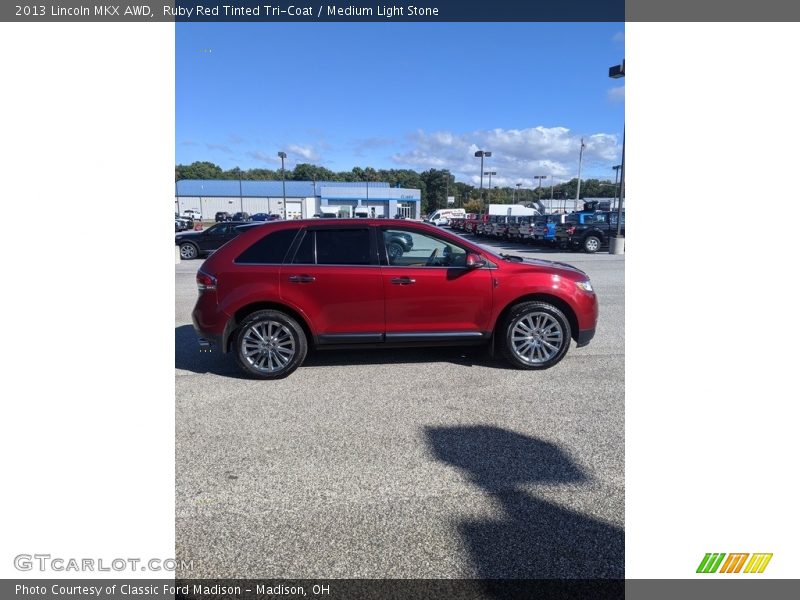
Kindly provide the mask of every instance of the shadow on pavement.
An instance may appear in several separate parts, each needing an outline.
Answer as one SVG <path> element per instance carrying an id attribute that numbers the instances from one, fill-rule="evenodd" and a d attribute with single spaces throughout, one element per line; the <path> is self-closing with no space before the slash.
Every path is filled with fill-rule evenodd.
<path id="1" fill-rule="evenodd" d="M 201 351 L 198 341 L 198 337 L 192 325 L 182 325 L 175 328 L 175 368 L 196 373 L 208 373 L 241 379 L 246 377 L 237 366 L 232 356 L 223 355 L 216 348 L 210 352 Z"/>
<path id="2" fill-rule="evenodd" d="M 429 427 L 425 429 L 427 440 L 435 458 L 461 470 L 500 506 L 505 514 L 503 519 L 469 520 L 458 523 L 457 528 L 471 554 L 478 577 L 487 579 L 624 578 L 624 530 L 539 498 L 519 487 L 531 484 L 586 484 L 589 480 L 579 467 L 556 445 L 508 430 L 491 426 L 458 426 L 453 427 Z"/>
<path id="3" fill-rule="evenodd" d="M 445 362 L 461 366 L 479 366 L 504 370 L 511 368 L 502 360 L 490 357 L 485 347 L 445 347 L 435 348 L 371 349 L 309 351 L 308 357 L 295 374 L 300 374 L 304 369 L 311 368 L 348 365 L 367 365 L 412 364 L 436 362 Z M 201 352 L 197 339 L 197 335 L 192 325 L 181 325 L 175 327 L 175 368 L 196 373 L 208 373 L 241 379 L 248 377 L 238 368 L 233 354 L 223 354 L 216 348 L 209 352 Z"/>

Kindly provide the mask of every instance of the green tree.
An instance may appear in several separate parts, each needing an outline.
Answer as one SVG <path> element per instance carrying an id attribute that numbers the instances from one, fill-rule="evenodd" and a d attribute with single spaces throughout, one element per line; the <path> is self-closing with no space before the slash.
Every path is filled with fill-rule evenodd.
<path id="1" fill-rule="evenodd" d="M 467 213 L 480 213 L 483 208 L 481 203 L 476 199 L 471 199 L 463 206 Z"/>
<path id="2" fill-rule="evenodd" d="M 292 173 L 292 179 L 299 181 L 329 181 L 333 180 L 335 175 L 333 172 L 326 168 L 306 163 L 302 163 L 296 165 Z"/>
<path id="3" fill-rule="evenodd" d="M 176 176 L 176 180 L 189 179 L 219 179 L 223 178 L 223 172 L 221 168 L 215 164 L 207 161 L 198 161 L 188 165 L 176 165 L 175 172 Z"/>

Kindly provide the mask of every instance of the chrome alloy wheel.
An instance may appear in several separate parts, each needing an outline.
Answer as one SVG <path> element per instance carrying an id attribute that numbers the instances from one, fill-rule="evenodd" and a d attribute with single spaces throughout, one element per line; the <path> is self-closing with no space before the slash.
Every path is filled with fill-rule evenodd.
<path id="1" fill-rule="evenodd" d="M 600 246 L 600 241 L 596 238 L 592 237 L 586 240 L 585 246 L 587 251 L 592 252 L 596 252 Z"/>
<path id="2" fill-rule="evenodd" d="M 521 316 L 512 324 L 512 347 L 515 355 L 524 362 L 535 365 L 547 362 L 559 352 L 565 342 L 564 332 L 558 320 L 548 313 L 540 312 L 531 312 Z"/>
<path id="3" fill-rule="evenodd" d="M 180 245 L 180 255 L 182 259 L 190 260 L 196 258 L 198 253 L 194 245 L 188 243 Z"/>
<path id="4" fill-rule="evenodd" d="M 264 373 L 273 373 L 283 370 L 290 362 L 294 356 L 296 351 L 294 339 L 289 329 L 284 325 L 275 321 L 266 320 L 253 323 L 247 330 L 242 338 L 241 347 L 241 355 L 253 368 Z"/>

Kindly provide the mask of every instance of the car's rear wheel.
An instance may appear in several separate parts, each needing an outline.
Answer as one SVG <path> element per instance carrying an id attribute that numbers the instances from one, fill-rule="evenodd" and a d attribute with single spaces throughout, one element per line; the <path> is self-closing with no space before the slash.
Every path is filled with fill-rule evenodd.
<path id="1" fill-rule="evenodd" d="M 251 314 L 241 323 L 236 332 L 234 344 L 237 363 L 249 375 L 264 379 L 274 379 L 287 376 L 302 364 L 306 356 L 308 349 L 305 332 L 295 319 L 282 312 L 273 310 L 262 310 Z"/>
<path id="2" fill-rule="evenodd" d="M 588 236 L 584 239 L 583 246 L 585 252 L 590 253 L 596 253 L 600 249 L 601 243 L 600 239 L 595 236 Z"/>
<path id="3" fill-rule="evenodd" d="M 198 248 L 194 244 L 186 242 L 180 245 L 180 254 L 181 258 L 185 260 L 189 260 L 196 259 L 199 254 Z"/>
<path id="4" fill-rule="evenodd" d="M 548 303 L 532 301 L 521 303 L 513 307 L 503 321 L 501 334 L 502 352 L 506 359 L 515 367 L 523 369 L 546 369 L 558 363 L 568 351 L 571 338 L 571 329 L 566 316 L 556 307 Z"/>

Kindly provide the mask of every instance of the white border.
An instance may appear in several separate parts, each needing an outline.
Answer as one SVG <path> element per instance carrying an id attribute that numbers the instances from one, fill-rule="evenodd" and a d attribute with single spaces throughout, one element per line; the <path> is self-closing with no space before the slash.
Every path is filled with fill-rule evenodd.
<path id="1" fill-rule="evenodd" d="M 174 119 L 174 24 L 2 23 L 0 29 L 3 87 L 0 97 L 0 164 L 3 168 L 2 299 L 3 330 L 2 363 L 3 394 L 0 443 L 3 466 L 2 523 L 0 538 L 0 577 L 27 576 L 13 568 L 13 557 L 21 553 L 48 553 L 61 558 L 172 558 L 174 554 L 174 257 L 169 219 L 173 207 Z M 49 573 L 48 577 L 117 576 L 121 573 Z M 150 220 L 127 218 L 141 204 L 149 206 Z M 159 574 L 125 572 L 126 576 L 155 576 Z"/>
<path id="2" fill-rule="evenodd" d="M 775 555 L 762 577 L 791 577 L 800 574 L 800 521 L 797 517 L 798 404 L 796 343 L 800 336 L 796 287 L 798 244 L 795 221 L 800 130 L 796 57 L 800 56 L 799 24 L 632 24 L 626 24 L 627 195 L 637 197 L 628 220 L 626 295 L 626 577 L 636 578 L 727 577 L 694 574 L 705 552 L 771 552 Z"/>

